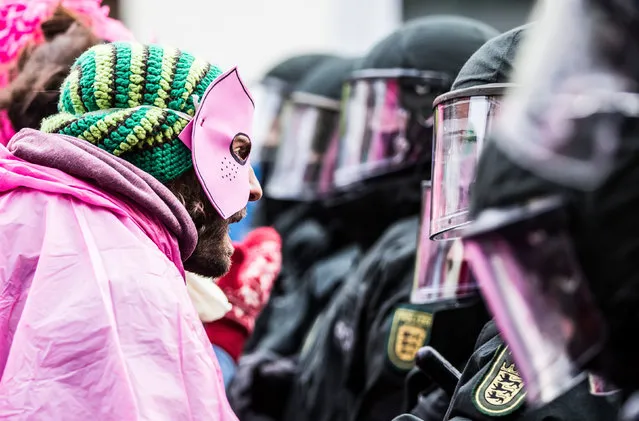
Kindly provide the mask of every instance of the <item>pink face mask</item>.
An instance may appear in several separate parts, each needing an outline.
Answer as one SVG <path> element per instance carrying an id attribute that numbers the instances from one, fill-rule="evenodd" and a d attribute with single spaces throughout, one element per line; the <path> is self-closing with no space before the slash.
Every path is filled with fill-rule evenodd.
<path id="1" fill-rule="evenodd" d="M 191 150 L 195 171 L 209 199 L 221 216 L 225 219 L 240 211 L 247 205 L 250 193 L 250 164 L 248 153 L 244 156 L 236 152 L 236 145 L 250 145 L 254 107 L 253 100 L 240 78 L 236 68 L 233 68 L 216 79 L 208 88 L 201 99 L 194 117 L 178 137 Z"/>

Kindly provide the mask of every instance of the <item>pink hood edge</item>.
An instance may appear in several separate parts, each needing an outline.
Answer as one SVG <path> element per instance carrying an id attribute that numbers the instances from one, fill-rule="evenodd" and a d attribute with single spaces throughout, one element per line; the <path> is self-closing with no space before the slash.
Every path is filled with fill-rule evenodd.
<path id="1" fill-rule="evenodd" d="M 124 160 L 114 156 L 86 141 L 65 135 L 48 134 L 32 129 L 23 129 L 12 138 L 4 152 L 0 145 L 0 158 L 14 158 L 42 167 L 58 170 L 67 175 L 79 179 L 76 188 L 94 190 L 93 193 L 103 192 L 108 200 L 110 194 L 121 197 L 138 211 L 155 218 L 177 239 L 182 261 L 186 260 L 193 252 L 197 243 L 197 230 L 185 207 L 165 186 L 152 176 Z M 76 181 L 59 173 L 52 176 L 65 184 Z M 83 194 L 74 194 L 79 200 L 87 201 Z"/>

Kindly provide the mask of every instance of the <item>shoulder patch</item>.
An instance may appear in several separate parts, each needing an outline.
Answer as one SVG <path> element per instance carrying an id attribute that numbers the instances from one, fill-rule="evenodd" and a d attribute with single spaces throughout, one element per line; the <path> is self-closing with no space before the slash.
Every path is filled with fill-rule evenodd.
<path id="1" fill-rule="evenodd" d="M 507 346 L 497 350 L 496 356 L 487 372 L 483 378 L 473 391 L 472 398 L 473 403 L 478 410 L 485 415 L 494 416 L 503 416 L 508 415 L 520 408 L 523 403 L 526 394 L 522 377 L 517 370 Z"/>
<path id="2" fill-rule="evenodd" d="M 395 309 L 387 343 L 387 353 L 390 363 L 397 368 L 401 370 L 410 370 L 414 365 L 414 361 L 418 350 L 425 345 L 429 336 L 433 318 L 432 314 L 427 312 L 421 311 L 408 307 L 400 307 Z"/>

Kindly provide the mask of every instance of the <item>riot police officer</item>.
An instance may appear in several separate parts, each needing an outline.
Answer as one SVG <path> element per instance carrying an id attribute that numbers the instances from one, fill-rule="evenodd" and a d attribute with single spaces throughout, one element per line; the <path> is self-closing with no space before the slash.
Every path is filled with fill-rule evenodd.
<path id="1" fill-rule="evenodd" d="M 431 105 L 434 98 L 449 89 L 451 82 L 463 64 L 478 47 L 497 34 L 495 30 L 475 20 L 449 16 L 433 16 L 410 22 L 375 45 L 363 59 L 345 87 L 342 105 L 342 126 L 338 140 L 333 185 L 338 192 L 330 203 L 335 209 L 345 203 L 358 204 L 352 207 L 353 221 L 366 219 L 367 224 L 353 222 L 347 229 L 362 231 L 362 235 L 378 232 L 379 221 L 396 221 L 382 233 L 376 235 L 375 243 L 348 276 L 340 290 L 316 321 L 304 343 L 284 420 L 387 420 L 400 412 L 403 404 L 403 385 L 406 374 L 412 366 L 415 354 L 426 338 L 430 319 L 428 312 L 410 304 L 409 299 L 413 278 L 416 237 L 422 192 L 421 181 L 430 170 L 432 128 Z"/>
<path id="2" fill-rule="evenodd" d="M 277 149 L 282 111 L 295 85 L 310 71 L 320 65 L 323 61 L 336 57 L 330 54 L 308 53 L 289 57 L 270 68 L 260 80 L 250 89 L 256 105 L 253 124 L 253 143 L 252 163 L 257 177 L 263 186 L 267 182 Z M 249 205 L 247 217 L 239 223 L 232 227 L 230 233 L 234 240 L 241 240 L 248 230 L 257 226 L 270 226 L 274 220 L 274 215 L 278 214 L 282 208 L 286 208 L 287 204 L 265 197 L 263 201 Z"/>
<path id="3" fill-rule="evenodd" d="M 475 351 L 462 372 L 445 418 L 453 420 L 531 419 L 584 420 L 614 419 L 617 410 L 614 400 L 605 395 L 612 391 L 599 386 L 589 387 L 588 373 L 576 368 L 560 350 L 560 337 L 576 333 L 570 320 L 555 318 L 551 308 L 541 305 L 548 298 L 558 306 L 573 294 L 580 299 L 571 308 L 576 316 L 597 334 L 597 313 L 588 314 L 585 304 L 591 302 L 579 286 L 574 284 L 562 294 L 560 286 L 551 287 L 553 277 L 558 275 L 557 281 L 569 280 L 572 274 L 561 239 L 552 237 L 557 231 L 535 230 L 547 223 L 548 230 L 556 230 L 559 219 L 549 211 L 555 209 L 543 200 L 530 207 L 482 213 L 466 234 L 465 259 L 470 262 L 503 336 L 514 339 L 505 344 L 495 324 L 490 322 L 479 337 Z M 518 92 L 522 85 L 506 84 L 515 63 L 514 56 L 523 37 L 533 29 L 525 25 L 488 42 L 465 65 L 453 86 L 453 91 L 435 100 L 436 113 L 440 126 L 436 129 L 433 169 L 433 203 L 431 217 L 431 233 L 433 237 L 459 237 L 472 219 L 469 198 L 480 204 L 487 199 L 531 189 L 528 200 L 534 199 L 542 184 L 531 185 L 519 169 L 508 174 L 502 170 L 513 165 L 504 161 L 491 161 L 497 168 L 485 166 L 487 153 L 494 159 L 495 143 L 487 140 L 500 120 L 511 131 L 512 103 L 501 99 L 506 92 Z M 583 353 L 591 344 L 583 336 L 574 342 L 572 352 Z M 526 271 L 533 271 L 535 288 L 523 289 Z M 482 157 L 477 179 L 473 175 L 480 153 Z M 521 142 L 527 133 L 523 130 L 517 134 L 523 137 L 508 141 Z M 550 283 L 536 284 L 548 275 Z M 538 317 L 539 324 L 536 328 L 529 323 Z M 484 178 L 486 173 L 496 175 L 496 169 L 499 177 Z M 542 91 L 530 92 L 536 98 Z"/>
<path id="4" fill-rule="evenodd" d="M 282 110 L 277 150 L 270 177 L 265 186 L 265 195 L 282 203 L 288 203 L 290 207 L 275 218 L 274 226 L 283 236 L 283 269 L 277 285 L 278 289 L 271 298 L 264 313 L 260 317 L 261 331 L 253 339 L 239 365 L 238 375 L 229 390 L 229 398 L 238 416 L 245 420 L 264 417 L 279 418 L 288 386 L 287 382 L 295 369 L 294 358 L 299 353 L 303 339 L 317 315 L 324 307 L 361 255 L 361 249 L 367 245 L 345 228 L 347 215 L 344 209 L 327 208 L 325 199 L 330 196 L 334 141 L 338 135 L 342 86 L 359 60 L 347 58 L 332 58 L 312 71 L 296 85 Z"/>

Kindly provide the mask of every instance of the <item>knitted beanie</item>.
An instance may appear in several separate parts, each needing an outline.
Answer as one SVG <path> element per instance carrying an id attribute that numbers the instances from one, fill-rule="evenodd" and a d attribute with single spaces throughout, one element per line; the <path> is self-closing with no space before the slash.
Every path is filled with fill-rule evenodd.
<path id="1" fill-rule="evenodd" d="M 193 116 L 195 112 L 194 96 L 202 97 L 207 88 L 222 71 L 206 61 L 179 50 L 155 45 L 143 45 L 126 41 L 95 46 L 88 50 L 77 59 L 62 86 L 58 113 L 43 121 L 41 131 L 68 135 L 85 140 L 114 155 L 126 160 L 164 183 L 176 179 L 192 167 L 191 151 L 177 138 L 189 121 L 185 115 Z"/>

